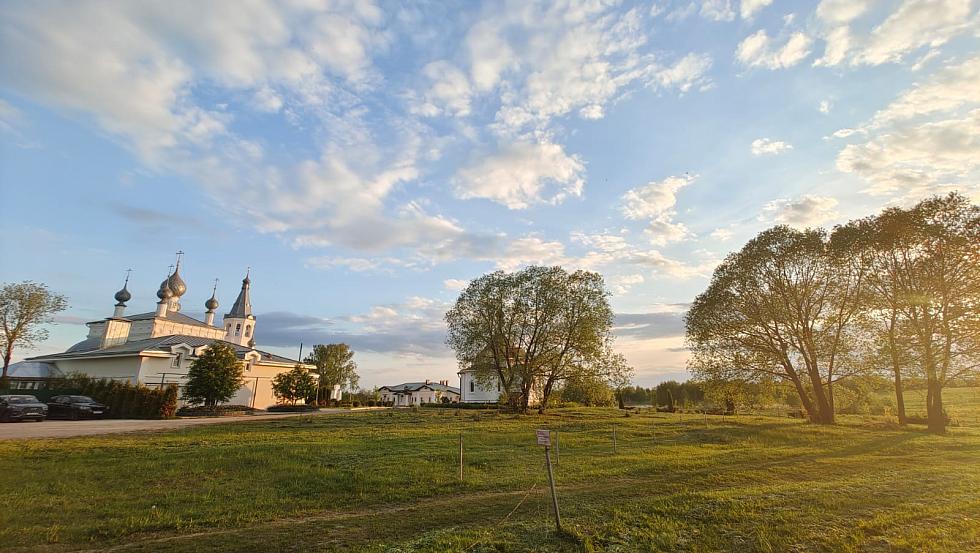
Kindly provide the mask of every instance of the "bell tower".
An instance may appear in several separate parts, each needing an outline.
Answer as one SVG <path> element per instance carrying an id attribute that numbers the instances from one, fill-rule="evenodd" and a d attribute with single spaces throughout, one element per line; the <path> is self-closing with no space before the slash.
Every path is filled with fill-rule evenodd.
<path id="1" fill-rule="evenodd" d="M 252 307 L 250 299 L 250 267 L 242 281 L 241 290 L 230 311 L 224 315 L 223 320 L 225 331 L 224 340 L 243 346 L 254 347 L 254 332 L 256 319 L 252 312 Z"/>

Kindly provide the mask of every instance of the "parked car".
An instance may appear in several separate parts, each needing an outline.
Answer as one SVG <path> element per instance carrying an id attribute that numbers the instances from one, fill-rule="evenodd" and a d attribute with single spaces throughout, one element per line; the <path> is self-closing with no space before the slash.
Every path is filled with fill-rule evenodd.
<path id="1" fill-rule="evenodd" d="M 107 406 L 97 402 L 90 397 L 77 395 L 52 396 L 47 405 L 49 418 L 65 418 L 73 420 L 86 419 L 101 419 L 108 410 Z"/>
<path id="2" fill-rule="evenodd" d="M 7 422 L 29 420 L 41 421 L 45 419 L 49 408 L 32 395 L 0 395 L 0 421 Z"/>

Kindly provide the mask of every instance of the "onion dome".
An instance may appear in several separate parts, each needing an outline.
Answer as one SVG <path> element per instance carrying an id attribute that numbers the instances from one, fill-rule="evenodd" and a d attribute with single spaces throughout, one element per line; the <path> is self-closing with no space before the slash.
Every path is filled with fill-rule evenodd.
<path id="1" fill-rule="evenodd" d="M 174 297 L 174 292 L 168 287 L 168 279 L 162 282 L 160 288 L 157 292 L 157 297 L 161 300 L 168 300 Z"/>
<path id="2" fill-rule="evenodd" d="M 179 263 L 174 272 L 166 281 L 168 287 L 173 292 L 173 296 L 178 298 L 184 295 L 187 288 L 185 283 L 179 275 Z"/>
<path id="3" fill-rule="evenodd" d="M 114 298 L 118 303 L 119 305 L 123 305 L 127 302 L 131 300 L 132 297 L 130 292 L 128 291 L 127 284 L 124 284 L 124 288 L 115 293 Z"/>
<path id="4" fill-rule="evenodd" d="M 205 302 L 205 306 L 208 311 L 215 311 L 219 306 L 218 300 L 213 294 L 212 297 Z"/>

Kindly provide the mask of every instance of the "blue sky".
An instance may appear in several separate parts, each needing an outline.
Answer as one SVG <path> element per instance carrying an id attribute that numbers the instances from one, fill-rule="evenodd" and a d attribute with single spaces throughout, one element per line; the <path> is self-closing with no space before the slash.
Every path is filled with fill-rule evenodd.
<path id="1" fill-rule="evenodd" d="M 71 306 L 51 329 L 51 339 L 29 354 L 59 351 L 84 337 L 82 322 L 108 316 L 126 269 L 132 268 L 130 313 L 148 311 L 177 249 L 184 251 L 185 313 L 201 312 L 215 277 L 222 307 L 230 307 L 246 267 L 251 267 L 259 347 L 288 355 L 304 344 L 344 340 L 355 346 L 365 386 L 454 377 L 455 361 L 444 345 L 443 314 L 465 282 L 488 271 L 544 262 L 603 272 L 617 313 L 618 347 L 635 366 L 640 385 L 685 376 L 681 315 L 722 257 L 771 224 L 826 226 L 951 189 L 980 198 L 980 23 L 977 0 L 883 0 L 643 2 L 519 2 L 221 1 L 205 2 L 6 2 L 0 8 L 0 281 L 38 280 L 69 297 Z"/>

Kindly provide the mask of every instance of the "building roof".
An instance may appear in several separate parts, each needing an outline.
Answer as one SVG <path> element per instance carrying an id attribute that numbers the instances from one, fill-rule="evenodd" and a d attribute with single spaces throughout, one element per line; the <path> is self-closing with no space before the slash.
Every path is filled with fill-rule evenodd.
<path id="1" fill-rule="evenodd" d="M 449 386 L 434 382 L 415 382 L 411 383 L 405 383 L 393 386 L 383 386 L 382 388 L 395 392 L 414 392 L 426 387 L 427 387 L 435 391 L 452 392 L 458 394 L 460 393 L 459 388 Z"/>
<path id="2" fill-rule="evenodd" d="M 181 324 L 211 328 L 216 328 L 192 317 L 176 311 L 170 311 L 162 317 L 158 316 L 155 311 L 132 315 L 128 315 L 124 317 L 115 319 L 122 319 L 130 321 L 136 321 L 151 320 L 159 317 L 171 321 Z M 92 321 L 88 324 L 99 323 L 107 319 L 100 319 L 102 320 Z"/>
<path id="3" fill-rule="evenodd" d="M 181 344 L 185 344 L 191 347 L 197 347 L 217 342 L 230 346 L 235 351 L 237 358 L 244 359 L 246 353 L 254 351 L 260 354 L 263 361 L 294 364 L 298 361 L 241 345 L 217 339 L 177 334 L 141 340 L 132 341 L 98 350 L 99 340 L 86 340 L 74 345 L 66 352 L 59 354 L 51 354 L 31 358 L 27 360 L 35 361 L 71 359 L 79 359 L 93 357 L 131 356 L 146 352 L 170 353 L 170 346 Z"/>
<path id="4" fill-rule="evenodd" d="M 252 309 L 249 292 L 250 286 L 250 279 L 248 273 L 243 280 L 240 292 L 231 309 L 225 316 L 228 318 L 252 318 Z"/>

